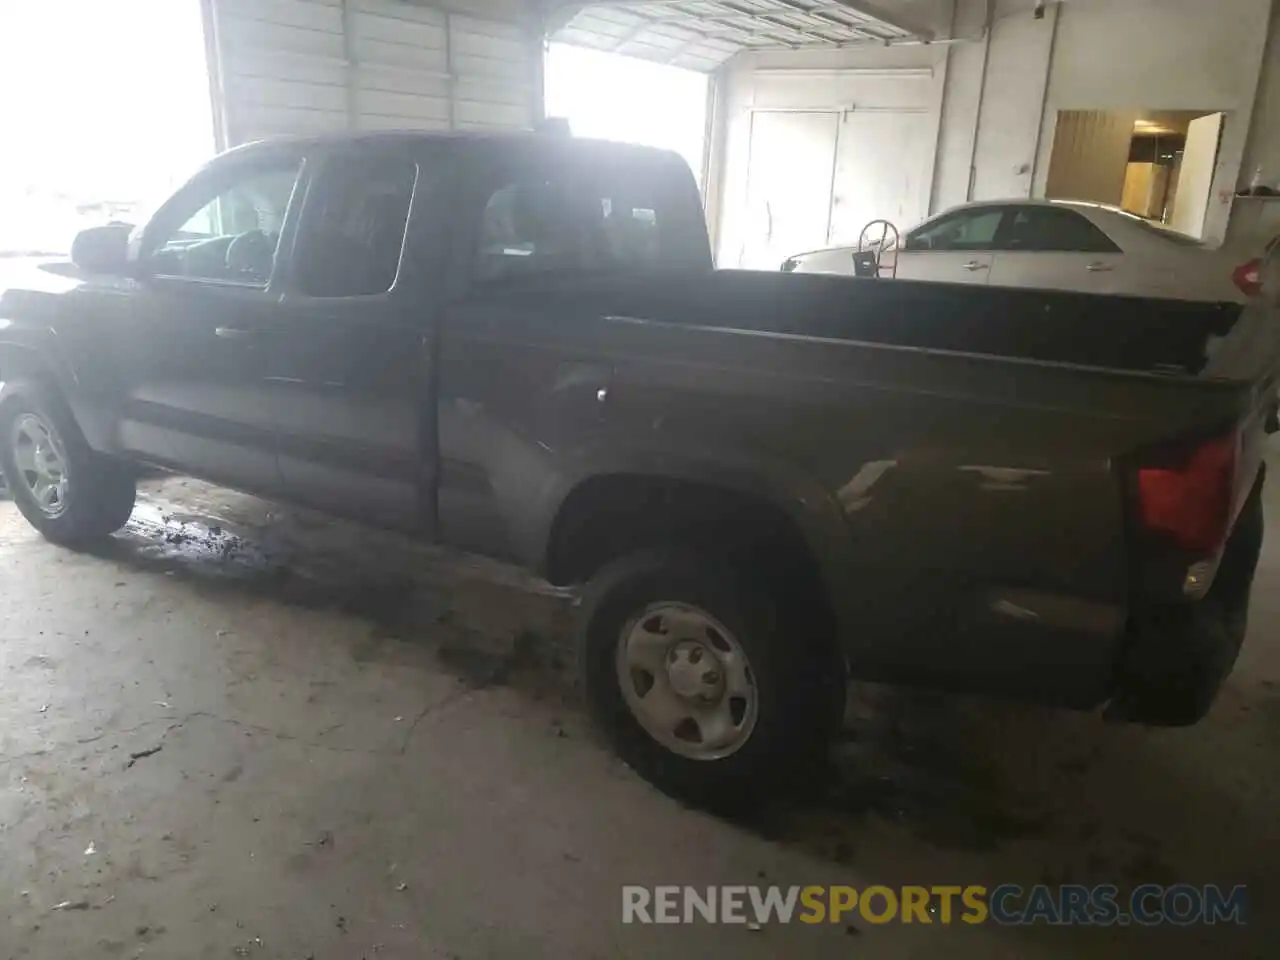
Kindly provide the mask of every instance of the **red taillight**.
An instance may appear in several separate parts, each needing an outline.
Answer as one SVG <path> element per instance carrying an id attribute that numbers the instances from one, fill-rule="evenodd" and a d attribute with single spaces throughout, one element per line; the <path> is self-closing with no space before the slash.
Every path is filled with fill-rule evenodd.
<path id="1" fill-rule="evenodd" d="M 1255 259 L 1238 267 L 1233 273 L 1232 277 L 1235 284 L 1242 292 L 1251 297 L 1256 296 L 1261 292 L 1261 281 L 1260 276 L 1261 260 Z"/>
<path id="2" fill-rule="evenodd" d="M 1206 556 L 1215 555 L 1225 544 L 1233 519 L 1237 465 L 1239 457 L 1239 433 L 1234 431 L 1230 435 L 1213 439 L 1197 446 L 1176 464 L 1138 467 L 1137 482 L 1140 521 L 1147 531 L 1170 536 L 1180 546 Z"/>

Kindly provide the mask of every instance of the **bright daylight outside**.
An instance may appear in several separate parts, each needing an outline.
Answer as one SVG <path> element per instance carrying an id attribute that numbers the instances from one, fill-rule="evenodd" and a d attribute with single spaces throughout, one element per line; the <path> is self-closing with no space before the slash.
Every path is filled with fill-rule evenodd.
<path id="1" fill-rule="evenodd" d="M 0 152 L 0 254 L 66 253 L 78 229 L 115 220 L 135 222 L 150 205 L 160 200 L 214 153 L 214 132 L 199 0 L 41 0 L 3 0 L 0 4 L 0 120 L 4 128 Z"/>
<path id="2" fill-rule="evenodd" d="M 549 46 L 546 71 L 546 109 L 548 116 L 566 118 L 575 136 L 634 143 L 670 150 L 682 156 L 699 182 L 703 178 L 709 78 L 707 74 L 554 42 Z"/>

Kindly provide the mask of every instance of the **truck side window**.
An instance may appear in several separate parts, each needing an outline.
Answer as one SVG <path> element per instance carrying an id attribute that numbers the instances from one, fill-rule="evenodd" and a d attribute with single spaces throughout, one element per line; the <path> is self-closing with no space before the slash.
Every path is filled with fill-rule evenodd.
<path id="1" fill-rule="evenodd" d="M 300 222 L 295 260 L 295 281 L 300 292 L 315 299 L 371 296 L 389 292 L 397 279 L 418 171 L 417 165 L 407 158 L 335 157 L 325 164 L 310 193 Z"/>
<path id="2" fill-rule="evenodd" d="M 558 182 L 544 178 L 535 177 L 500 186 L 490 197 L 482 214 L 476 273 L 476 280 L 486 282 L 546 272 L 584 267 L 569 198 Z"/>
<path id="3" fill-rule="evenodd" d="M 176 206 L 162 214 L 166 222 L 155 225 L 156 233 L 148 238 L 144 254 L 153 275 L 266 286 L 272 274 L 281 231 L 299 173 L 300 163 L 292 160 L 280 165 L 254 167 L 222 182 L 213 197 L 199 190 L 185 204 L 180 196 Z M 166 229 L 165 223 L 178 225 Z"/>
<path id="4" fill-rule="evenodd" d="M 606 163 L 541 173 L 525 170 L 494 184 L 481 216 L 474 279 L 481 284 L 551 273 L 710 269 L 708 250 L 700 203 L 684 163 L 649 160 L 643 163 Z"/>

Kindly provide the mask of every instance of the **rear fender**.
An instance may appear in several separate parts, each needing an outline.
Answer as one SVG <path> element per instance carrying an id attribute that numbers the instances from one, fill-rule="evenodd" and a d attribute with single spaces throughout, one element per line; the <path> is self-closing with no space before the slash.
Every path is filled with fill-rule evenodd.
<path id="1" fill-rule="evenodd" d="M 573 492 L 586 482 L 613 477 L 646 478 L 703 485 L 759 500 L 778 508 L 794 525 L 816 563 L 840 629 L 848 623 L 841 601 L 850 595 L 851 559 L 846 523 L 836 502 L 815 482 L 792 471 L 784 471 L 775 465 L 721 462 L 676 454 L 632 451 L 625 455 L 579 463 L 579 469 L 556 476 L 523 516 L 524 522 L 516 525 L 519 547 L 528 564 L 544 575 L 548 573 L 548 556 L 557 519 Z"/>

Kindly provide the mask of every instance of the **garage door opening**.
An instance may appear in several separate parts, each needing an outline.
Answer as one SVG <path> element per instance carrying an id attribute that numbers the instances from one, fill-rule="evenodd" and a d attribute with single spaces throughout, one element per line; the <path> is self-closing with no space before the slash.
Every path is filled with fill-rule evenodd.
<path id="1" fill-rule="evenodd" d="M 1193 237 L 1203 236 L 1225 119 L 1225 113 L 1199 111 L 1059 111 L 1046 189 L 1049 198 L 1086 200 L 1115 205 Z"/>
<path id="2" fill-rule="evenodd" d="M 567 120 L 575 136 L 640 144 L 674 151 L 685 159 L 701 186 L 704 176 L 709 78 L 703 73 L 561 43 L 550 43 L 546 63 L 546 115 Z"/>

